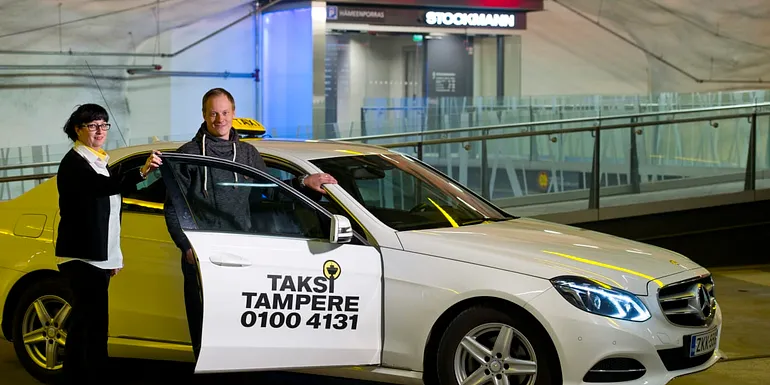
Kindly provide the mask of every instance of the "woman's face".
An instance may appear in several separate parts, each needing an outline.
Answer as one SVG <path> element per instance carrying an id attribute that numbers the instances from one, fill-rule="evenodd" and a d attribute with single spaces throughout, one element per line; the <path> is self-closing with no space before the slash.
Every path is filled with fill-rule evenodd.
<path id="1" fill-rule="evenodd" d="M 88 146 L 95 149 L 101 149 L 107 137 L 107 132 L 110 126 L 103 120 L 96 120 L 84 124 L 77 128 L 76 129 L 79 141 Z"/>

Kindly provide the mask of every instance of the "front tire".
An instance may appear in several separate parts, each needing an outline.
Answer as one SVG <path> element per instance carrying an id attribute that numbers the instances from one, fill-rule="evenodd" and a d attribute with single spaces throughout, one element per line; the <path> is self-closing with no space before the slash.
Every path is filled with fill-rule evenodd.
<path id="1" fill-rule="evenodd" d="M 551 370 L 560 370 L 552 367 L 550 341 L 544 333 L 532 325 L 528 319 L 486 306 L 475 306 L 460 313 L 448 326 L 439 344 L 437 358 L 437 377 L 439 385 L 493 384 L 514 385 L 552 385 Z"/>
<path id="2" fill-rule="evenodd" d="M 71 294 L 63 279 L 49 278 L 34 283 L 25 290 L 18 303 L 13 317 L 13 343 L 16 354 L 22 365 L 34 378 L 41 382 L 49 384 L 56 383 L 61 379 L 64 359 L 64 349 L 67 337 L 67 322 L 71 309 Z"/>

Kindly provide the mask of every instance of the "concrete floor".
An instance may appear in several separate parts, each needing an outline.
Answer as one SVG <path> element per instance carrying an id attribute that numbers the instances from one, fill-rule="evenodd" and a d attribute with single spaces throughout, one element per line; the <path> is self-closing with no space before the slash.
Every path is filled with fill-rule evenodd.
<path id="1" fill-rule="evenodd" d="M 770 316 L 770 265 L 749 267 L 711 269 L 715 276 L 717 295 L 725 317 L 721 347 L 728 358 L 707 371 L 674 380 L 669 385 L 763 385 L 770 384 L 770 334 L 766 330 L 767 320 Z M 159 385 L 183 380 L 187 385 L 225 383 L 231 385 L 259 384 L 306 385 L 336 385 L 365 384 L 359 381 L 332 379 L 307 375 L 278 373 L 257 373 L 198 376 L 193 382 L 190 373 L 191 365 L 143 362 L 120 360 L 114 362 L 113 378 L 116 385 Z M 0 345 L 0 371 L 3 375 L 0 385 L 32 385 L 38 383 L 27 374 L 19 364 L 10 343 L 3 341 Z"/>

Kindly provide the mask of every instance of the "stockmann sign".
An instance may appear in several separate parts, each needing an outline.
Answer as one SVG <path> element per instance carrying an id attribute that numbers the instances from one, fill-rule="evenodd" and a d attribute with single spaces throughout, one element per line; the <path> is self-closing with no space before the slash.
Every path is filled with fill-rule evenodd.
<path id="1" fill-rule="evenodd" d="M 428 11 L 425 16 L 425 21 L 428 25 L 445 26 L 462 26 L 485 27 L 494 27 L 511 28 L 515 26 L 515 15 L 511 14 L 470 13 L 456 12 L 442 12 Z"/>

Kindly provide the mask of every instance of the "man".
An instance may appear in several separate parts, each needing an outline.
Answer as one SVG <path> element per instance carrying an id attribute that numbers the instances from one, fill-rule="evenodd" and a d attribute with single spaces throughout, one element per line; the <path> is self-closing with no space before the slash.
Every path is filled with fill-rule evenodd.
<path id="1" fill-rule="evenodd" d="M 240 140 L 232 125 L 232 121 L 235 116 L 235 104 L 233 96 L 227 91 L 221 88 L 215 88 L 208 91 L 203 97 L 202 102 L 203 122 L 193 139 L 179 148 L 178 152 L 216 157 L 248 165 L 263 171 L 267 171 L 265 163 L 257 149 L 253 146 Z M 211 227 L 240 230 L 249 227 L 250 219 L 248 209 L 243 207 L 249 200 L 250 189 L 232 189 L 220 190 L 215 194 L 211 193 L 217 181 L 233 182 L 237 175 L 225 171 L 207 168 L 203 168 L 195 174 L 178 175 L 187 189 L 186 196 L 191 205 L 203 208 L 197 214 L 204 217 Z M 200 354 L 203 317 L 203 307 L 196 264 L 191 245 L 183 233 L 171 201 L 167 199 L 164 207 L 166 222 L 172 239 L 182 252 L 182 270 L 184 278 L 184 296 L 189 329 L 196 361 Z M 300 177 L 289 181 L 292 186 L 312 195 L 326 193 L 322 185 L 338 183 L 331 175 L 320 173 Z M 209 211 L 202 207 L 211 207 Z"/>

